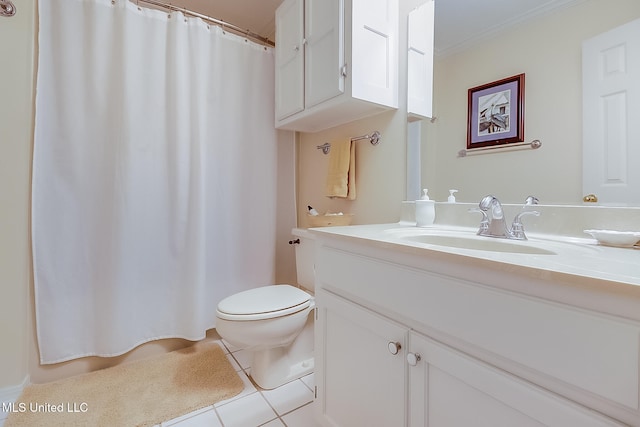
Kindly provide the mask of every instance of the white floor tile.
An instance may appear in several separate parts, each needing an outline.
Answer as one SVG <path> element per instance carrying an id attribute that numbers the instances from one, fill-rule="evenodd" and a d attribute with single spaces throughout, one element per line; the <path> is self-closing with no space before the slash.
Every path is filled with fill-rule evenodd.
<path id="1" fill-rule="evenodd" d="M 238 350 L 232 353 L 232 354 L 242 368 L 243 369 L 245 369 L 250 368 L 252 360 L 251 359 L 251 354 L 249 351 L 243 350 Z"/>
<path id="2" fill-rule="evenodd" d="M 277 419 L 275 419 L 259 427 L 285 427 L 285 425 L 281 420 Z"/>
<path id="3" fill-rule="evenodd" d="M 216 408 L 224 426 L 227 427 L 256 427 L 266 423 L 276 418 L 276 414 L 261 394 L 257 392 L 248 396 L 236 400 Z"/>
<path id="4" fill-rule="evenodd" d="M 166 427 L 175 425 L 187 419 L 208 411 L 211 411 L 213 408 L 213 406 L 209 406 L 192 412 L 161 423 L 161 427 Z"/>
<path id="5" fill-rule="evenodd" d="M 223 427 L 214 409 L 210 409 L 207 411 L 201 412 L 197 414 L 182 420 L 176 424 L 173 424 L 173 426 L 178 427 Z"/>
<path id="6" fill-rule="evenodd" d="M 315 378 L 314 373 L 311 373 L 301 378 L 301 381 L 306 384 L 309 389 L 313 391 L 314 391 L 315 387 Z"/>
<path id="7" fill-rule="evenodd" d="M 260 391 L 263 395 L 280 416 L 307 404 L 313 400 L 313 394 L 307 386 L 301 380 L 296 380 L 272 390 L 266 390 Z"/>
<path id="8" fill-rule="evenodd" d="M 317 423 L 314 418 L 314 413 L 313 402 L 305 406 L 294 411 L 282 417 L 282 420 L 286 423 L 287 427 L 320 427 L 320 424 Z"/>
<path id="9" fill-rule="evenodd" d="M 241 349 L 238 347 L 236 347 L 226 341 L 227 340 L 222 339 L 220 340 L 223 344 L 228 350 L 229 352 L 233 352 Z"/>
<path id="10" fill-rule="evenodd" d="M 238 371 L 242 370 L 241 366 L 238 363 L 234 357 L 229 353 L 228 354 L 227 352 L 226 357 L 236 371 Z"/>

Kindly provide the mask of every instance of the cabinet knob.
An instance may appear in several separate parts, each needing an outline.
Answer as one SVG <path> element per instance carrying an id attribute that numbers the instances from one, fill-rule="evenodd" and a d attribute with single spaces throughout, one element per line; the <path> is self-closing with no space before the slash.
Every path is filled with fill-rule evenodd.
<path id="1" fill-rule="evenodd" d="M 402 348 L 400 343 L 398 342 L 389 342 L 388 345 L 388 349 L 390 353 L 394 355 L 398 354 L 401 349 Z"/>
<path id="2" fill-rule="evenodd" d="M 417 364 L 421 359 L 421 355 L 416 353 L 408 353 L 407 356 L 407 360 L 408 364 L 412 366 L 416 366 Z"/>

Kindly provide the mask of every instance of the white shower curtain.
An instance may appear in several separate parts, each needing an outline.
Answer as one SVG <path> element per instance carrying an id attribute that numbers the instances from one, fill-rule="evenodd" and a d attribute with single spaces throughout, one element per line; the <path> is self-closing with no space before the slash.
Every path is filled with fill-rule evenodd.
<path id="1" fill-rule="evenodd" d="M 91 355 L 110 356 L 123 353 L 144 342 L 169 337 L 200 340 L 215 323 L 215 307 L 222 298 L 234 292 L 274 282 L 275 265 L 276 132 L 273 123 L 273 51 L 181 14 L 144 9 L 124 0 L 40 0 L 39 53 L 33 179 L 32 225 L 37 329 L 41 363 L 48 364 Z"/>

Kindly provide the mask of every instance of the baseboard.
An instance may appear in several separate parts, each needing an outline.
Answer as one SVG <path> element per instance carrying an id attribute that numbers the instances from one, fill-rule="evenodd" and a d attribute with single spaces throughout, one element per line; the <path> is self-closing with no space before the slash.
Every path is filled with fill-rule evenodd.
<path id="1" fill-rule="evenodd" d="M 0 389 L 0 420 L 4 420 L 8 416 L 8 412 L 2 410 L 3 406 L 1 405 L 4 403 L 15 402 L 18 398 L 22 392 L 25 387 L 30 384 L 30 377 L 27 375 L 21 384 L 14 386 Z"/>

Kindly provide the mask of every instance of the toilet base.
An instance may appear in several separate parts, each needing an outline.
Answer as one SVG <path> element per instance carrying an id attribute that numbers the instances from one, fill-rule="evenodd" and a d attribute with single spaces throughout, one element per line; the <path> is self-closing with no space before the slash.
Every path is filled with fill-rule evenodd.
<path id="1" fill-rule="evenodd" d="M 258 386 L 264 389 L 274 389 L 286 383 L 302 377 L 313 372 L 314 366 L 314 358 L 312 354 L 303 360 L 295 361 L 287 354 L 287 348 L 283 347 L 279 348 L 254 352 L 251 368 L 250 375 Z"/>
<path id="2" fill-rule="evenodd" d="M 313 372 L 314 368 L 314 337 L 313 333 L 314 321 L 314 314 L 308 316 L 305 326 L 301 332 L 291 345 L 267 349 L 263 350 L 253 351 L 250 375 L 258 386 L 264 389 L 271 389 L 276 388 L 286 383 L 300 378 Z"/>

